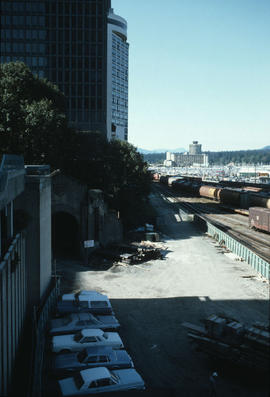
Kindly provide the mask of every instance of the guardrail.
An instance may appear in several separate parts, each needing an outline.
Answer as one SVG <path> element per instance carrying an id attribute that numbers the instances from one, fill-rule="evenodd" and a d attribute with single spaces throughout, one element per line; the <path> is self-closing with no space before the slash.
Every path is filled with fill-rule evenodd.
<path id="1" fill-rule="evenodd" d="M 218 228 L 209 222 L 205 220 L 208 234 L 215 238 L 219 242 L 224 242 L 224 244 L 230 251 L 234 253 L 241 258 L 250 265 L 256 271 L 262 275 L 266 279 L 270 280 L 270 264 L 266 261 L 257 255 L 252 251 L 248 248 L 226 233 L 222 231 Z"/>

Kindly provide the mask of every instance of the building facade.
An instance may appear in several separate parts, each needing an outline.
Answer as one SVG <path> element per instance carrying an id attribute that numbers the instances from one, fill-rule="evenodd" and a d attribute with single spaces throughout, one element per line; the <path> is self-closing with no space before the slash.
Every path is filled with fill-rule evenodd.
<path id="1" fill-rule="evenodd" d="M 67 108 L 70 124 L 83 131 L 102 131 L 109 139 L 116 137 L 127 140 L 127 91 L 128 45 L 126 41 L 126 22 L 121 18 L 114 15 L 111 9 L 111 0 L 67 0 L 63 1 L 47 0 L 16 1 L 1 0 L 1 62 L 22 61 L 26 63 L 34 73 L 41 77 L 45 77 L 57 85 L 67 98 Z"/>
<path id="2" fill-rule="evenodd" d="M 173 153 L 167 152 L 166 155 L 166 160 L 164 161 L 164 165 L 167 166 L 175 166 L 179 167 L 184 166 L 208 166 L 208 155 L 202 153 L 202 145 L 197 143 L 199 142 L 197 141 L 193 141 L 193 143 L 189 145 L 189 153 Z"/>
<path id="3" fill-rule="evenodd" d="M 113 9 L 110 9 L 108 16 L 108 21 L 107 68 L 107 124 L 108 138 L 111 139 L 117 138 L 123 140 L 128 140 L 128 71 L 129 45 L 127 42 L 127 22 L 122 18 L 114 14 Z"/>
<path id="4" fill-rule="evenodd" d="M 197 141 L 193 141 L 193 143 L 189 145 L 189 155 L 198 155 L 202 154 L 202 145 L 197 143 L 199 142 Z"/>

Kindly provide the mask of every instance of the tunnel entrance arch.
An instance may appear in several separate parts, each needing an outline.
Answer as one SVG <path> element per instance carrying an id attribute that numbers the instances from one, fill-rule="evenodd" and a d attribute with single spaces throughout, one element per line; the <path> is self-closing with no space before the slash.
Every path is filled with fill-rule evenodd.
<path id="1" fill-rule="evenodd" d="M 77 221 L 75 217 L 67 212 L 60 211 L 52 214 L 52 242 L 53 256 L 57 258 L 63 258 L 67 259 L 70 258 L 72 259 L 80 257 L 80 239 L 79 226 Z"/>

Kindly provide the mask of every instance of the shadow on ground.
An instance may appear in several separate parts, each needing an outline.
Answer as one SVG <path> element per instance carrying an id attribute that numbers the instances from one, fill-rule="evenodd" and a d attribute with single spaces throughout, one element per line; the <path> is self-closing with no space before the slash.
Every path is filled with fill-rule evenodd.
<path id="1" fill-rule="evenodd" d="M 219 300 L 213 301 L 206 297 L 177 297 L 162 299 L 111 299 L 115 314 L 121 325 L 119 332 L 124 343 L 125 348 L 131 356 L 134 362 L 136 370 L 140 373 L 146 383 L 146 391 L 141 391 L 104 394 L 96 394 L 107 396 L 125 396 L 196 397 L 210 396 L 210 387 L 209 376 L 214 371 L 218 371 L 217 390 L 217 397 L 269 397 L 269 386 L 268 375 L 254 369 L 240 368 L 231 363 L 226 363 L 208 358 L 205 354 L 195 351 L 188 340 L 187 331 L 181 324 L 186 321 L 199 325 L 201 320 L 214 313 L 237 319 L 245 324 L 250 325 L 256 321 L 267 321 L 267 315 L 269 308 L 269 302 L 262 300 Z"/>

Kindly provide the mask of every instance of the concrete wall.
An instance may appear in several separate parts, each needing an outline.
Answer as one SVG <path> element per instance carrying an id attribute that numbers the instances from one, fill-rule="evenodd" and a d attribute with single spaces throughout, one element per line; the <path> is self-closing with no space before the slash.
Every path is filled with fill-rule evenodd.
<path id="1" fill-rule="evenodd" d="M 51 178 L 47 175 L 26 175 L 25 180 L 25 191 L 17 198 L 15 209 L 24 210 L 29 216 L 29 222 L 26 228 L 26 246 L 27 268 L 27 282 L 30 288 L 28 290 L 28 301 L 29 311 L 35 305 L 39 304 L 50 283 L 52 266 L 51 245 Z"/>
<path id="2" fill-rule="evenodd" d="M 111 214 L 107 217 L 108 210 L 104 200 L 103 194 L 101 190 L 88 190 L 87 185 L 84 185 L 72 178 L 59 174 L 52 179 L 52 216 L 58 212 L 65 212 L 71 215 L 75 218 L 79 225 L 80 252 L 82 257 L 85 255 L 84 242 L 86 240 L 94 240 L 96 246 L 100 244 L 105 245 L 114 241 L 122 241 L 122 228 L 120 220 L 118 220 L 116 215 Z"/>
<path id="3" fill-rule="evenodd" d="M 120 220 L 117 216 L 117 213 L 113 211 L 106 214 L 104 218 L 104 224 L 102 232 L 101 241 L 101 245 L 105 246 L 114 243 L 120 243 L 123 239 L 123 228 L 122 224 Z"/>

